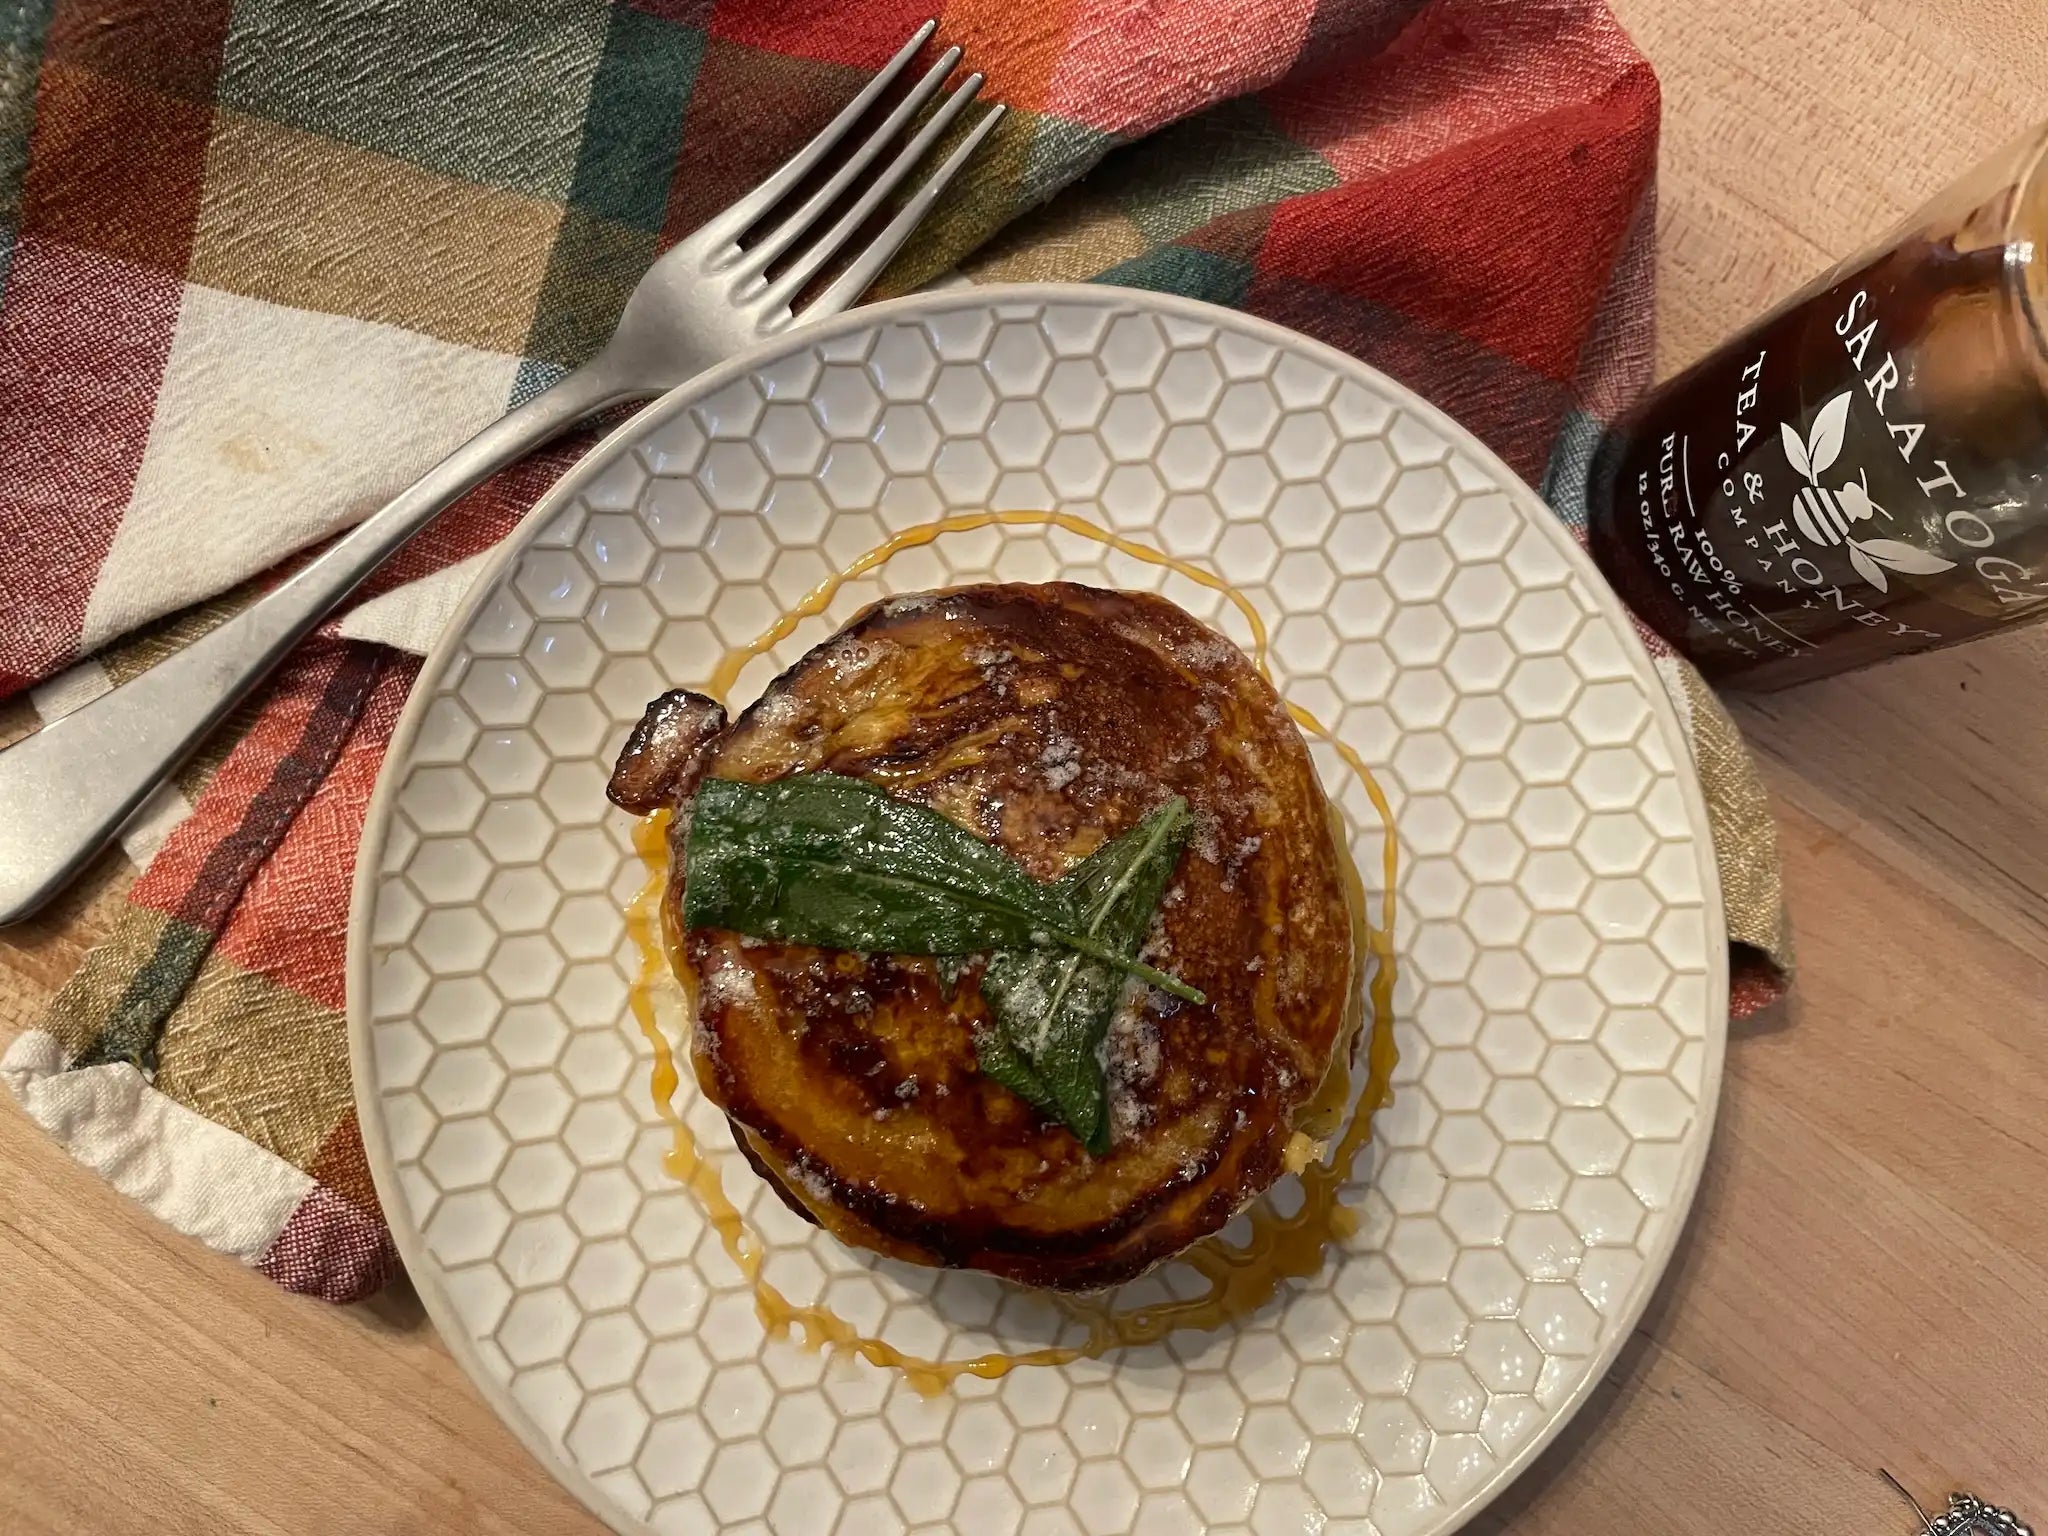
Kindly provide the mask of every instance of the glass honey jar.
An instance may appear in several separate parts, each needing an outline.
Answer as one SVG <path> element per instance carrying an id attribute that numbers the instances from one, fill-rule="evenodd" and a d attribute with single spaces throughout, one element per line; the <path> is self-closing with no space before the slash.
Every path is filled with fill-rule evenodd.
<path id="1" fill-rule="evenodd" d="M 2048 127 L 2018 138 L 1871 248 L 1819 277 L 1742 333 L 1652 392 L 1602 439 L 1589 480 L 1588 541 L 1595 560 L 1636 613 L 1719 684 L 1769 689 L 1972 638 L 2048 615 L 2048 194 Z"/>

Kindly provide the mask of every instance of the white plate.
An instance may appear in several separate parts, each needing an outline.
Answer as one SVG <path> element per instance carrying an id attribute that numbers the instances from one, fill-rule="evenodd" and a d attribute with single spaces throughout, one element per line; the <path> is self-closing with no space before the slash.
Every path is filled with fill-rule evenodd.
<path id="1" fill-rule="evenodd" d="M 553 1472 L 617 1530 L 830 1532 L 1449 1532 L 1533 1458 L 1589 1393 L 1634 1325 L 1674 1246 L 1709 1139 L 1725 1038 L 1725 936 L 1703 805 L 1673 709 L 1621 610 L 1547 509 L 1469 434 L 1386 377 L 1284 330 L 1204 305 L 1115 288 L 951 289 L 861 311 L 778 341 L 667 396 L 586 457 L 515 533 L 427 665 L 394 740 L 365 831 L 351 930 L 348 1006 L 357 1097 L 378 1192 L 425 1306 L 484 1394 Z M 1209 567 L 1242 589 L 1272 626 L 1275 681 L 1365 756 L 1391 794 L 1401 846 L 1397 1087 L 1348 1198 L 1364 1219 L 1321 1271 L 1234 1328 L 1107 1360 L 971 1380 L 928 1400 L 895 1375 L 769 1339 L 692 1195 L 665 1175 L 646 1047 L 626 1014 L 634 958 L 620 908 L 642 881 L 625 818 L 601 796 L 609 759 L 651 695 L 692 682 L 833 569 L 909 524 L 983 507 L 1062 508 Z M 791 1218 L 731 1149 L 721 1120 L 686 1082 L 677 1101 L 771 1245 L 770 1276 L 914 1352 L 953 1357 L 1003 1344 L 1012 1313 L 997 1282 L 876 1261 Z M 874 595 L 989 577 L 1155 587 L 1242 639 L 1245 626 L 1212 592 L 1077 537 L 1024 527 L 948 537 L 853 585 L 773 655 L 779 669 Z M 1377 818 L 1318 746 L 1369 882 L 1379 869 Z M 735 697 L 744 701 L 774 669 L 758 662 Z"/>

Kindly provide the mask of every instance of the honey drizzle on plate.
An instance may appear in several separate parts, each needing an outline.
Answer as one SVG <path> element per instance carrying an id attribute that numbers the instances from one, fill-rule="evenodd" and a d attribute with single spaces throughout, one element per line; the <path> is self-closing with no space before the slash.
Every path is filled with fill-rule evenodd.
<path id="1" fill-rule="evenodd" d="M 630 994 L 631 1012 L 654 1053 L 651 1087 L 656 1107 L 673 1134 L 665 1169 L 695 1194 L 733 1263 L 754 1291 L 757 1313 L 771 1337 L 797 1333 L 808 1349 L 845 1351 L 878 1366 L 898 1369 L 917 1392 L 935 1394 L 962 1375 L 997 1378 L 1020 1366 L 1055 1365 L 1153 1343 L 1182 1328 L 1211 1330 L 1264 1304 L 1286 1280 L 1311 1276 L 1321 1268 L 1327 1244 L 1355 1232 L 1357 1217 L 1339 1198 L 1387 1095 L 1397 1056 L 1392 1034 L 1393 932 L 1398 852 L 1389 803 L 1364 760 L 1305 708 L 1287 705 L 1300 728 L 1328 743 L 1366 792 L 1383 828 L 1383 890 L 1378 924 L 1367 916 L 1365 893 L 1345 836 L 1336 836 L 1354 927 L 1354 953 L 1376 961 L 1369 987 L 1370 1034 L 1364 1045 L 1365 1085 L 1331 1152 L 1300 1169 L 1301 1203 L 1285 1216 L 1264 1196 L 1245 1213 L 1252 1232 L 1239 1244 L 1217 1233 L 1176 1258 L 1199 1273 L 1209 1288 L 1198 1296 L 1119 1311 L 1110 1302 L 1049 1295 L 1086 1333 L 1080 1343 L 946 1361 L 918 1359 L 858 1330 L 826 1308 L 793 1303 L 765 1277 L 763 1245 L 727 1195 L 717 1166 L 705 1158 L 673 1102 L 680 1080 L 674 1052 L 655 1014 L 655 998 L 671 978 L 667 955 L 677 935 L 663 933 L 669 811 L 658 811 L 635 826 L 634 841 L 649 877 L 625 915 L 642 963 Z M 723 702 L 751 661 L 768 654 L 807 618 L 822 615 L 846 582 L 874 572 L 896 555 L 947 536 L 994 526 L 1048 526 L 1085 537 L 1138 560 L 1168 569 L 1230 600 L 1249 626 L 1254 666 L 1270 682 L 1267 627 L 1247 598 L 1214 574 L 1064 512 L 994 511 L 951 516 L 903 530 L 824 580 L 754 640 L 722 656 L 702 691 Z M 1338 1115 L 1350 1097 L 1357 1037 L 1368 1021 L 1358 993 L 1353 992 L 1329 1076 L 1299 1117 L 1312 1120 Z M 1342 833 L 1342 817 L 1332 806 L 1333 830 Z"/>

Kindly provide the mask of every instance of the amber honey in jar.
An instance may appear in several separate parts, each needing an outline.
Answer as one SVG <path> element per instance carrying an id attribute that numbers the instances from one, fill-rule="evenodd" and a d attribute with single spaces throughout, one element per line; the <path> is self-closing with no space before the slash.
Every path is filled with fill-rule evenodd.
<path id="1" fill-rule="evenodd" d="M 1975 637 L 2048 614 L 2048 163 L 2048 128 L 2010 144 L 1879 243 L 1815 280 L 1753 326 L 1653 392 L 1610 431 L 1595 456 L 1589 488 L 1589 545 L 1604 573 L 1637 614 L 1719 683 L 1768 689 Z"/>

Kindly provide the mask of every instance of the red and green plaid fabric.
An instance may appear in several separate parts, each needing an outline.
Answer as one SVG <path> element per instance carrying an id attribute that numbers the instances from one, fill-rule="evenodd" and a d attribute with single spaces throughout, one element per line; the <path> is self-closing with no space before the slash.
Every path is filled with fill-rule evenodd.
<path id="1" fill-rule="evenodd" d="M 528 0 L 490 5 L 402 0 L 0 0 L 0 696 L 26 691 L 46 719 L 127 675 L 208 618 L 203 602 L 256 578 L 373 508 L 460 438 L 593 352 L 651 257 L 763 175 L 838 107 L 923 18 L 929 0 Z M 1600 422 L 1648 381 L 1657 81 L 1597 0 L 949 0 L 939 23 L 1012 110 L 992 146 L 885 280 L 899 290 L 959 267 L 972 279 L 1091 279 L 1188 293 L 1255 312 L 1353 352 L 1436 400 L 1573 515 L 1574 475 Z M 490 546 L 573 456 L 574 444 L 508 472 L 470 497 L 373 584 L 369 603 L 304 647 L 232 733 L 125 835 L 142 872 L 118 928 L 0 1065 L 17 1098 L 77 1155 L 172 1222 L 297 1289 L 340 1300 L 372 1291 L 394 1266 L 353 1121 L 342 1017 L 342 957 L 351 864 L 373 778 L 422 645 L 460 576 L 431 577 Z M 1784 954 L 1774 853 L 1746 757 L 1710 698 L 1673 667 L 1718 812 L 1735 937 L 1771 958 Z"/>

